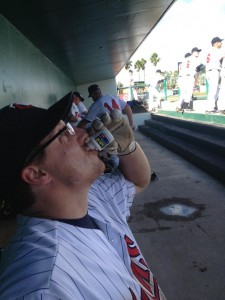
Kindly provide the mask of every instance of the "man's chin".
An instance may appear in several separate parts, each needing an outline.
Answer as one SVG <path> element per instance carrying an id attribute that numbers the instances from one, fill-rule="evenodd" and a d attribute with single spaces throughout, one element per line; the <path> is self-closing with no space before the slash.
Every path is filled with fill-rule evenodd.
<path id="1" fill-rule="evenodd" d="M 95 172 L 96 178 L 104 173 L 105 169 L 105 165 L 103 161 L 97 156 L 95 159 L 95 164 L 94 162 L 95 168 Z"/>
<path id="2" fill-rule="evenodd" d="M 99 158 L 100 162 L 99 166 L 100 164 L 99 170 L 100 168 L 100 176 L 103 172 L 104 174 L 104 172 L 106 168 L 106 167 L 103 161 Z"/>

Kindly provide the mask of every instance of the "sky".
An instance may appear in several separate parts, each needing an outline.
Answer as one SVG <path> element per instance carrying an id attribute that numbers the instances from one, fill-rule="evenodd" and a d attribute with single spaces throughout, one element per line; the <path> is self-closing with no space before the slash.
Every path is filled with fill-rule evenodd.
<path id="1" fill-rule="evenodd" d="M 146 69 L 146 75 L 150 74 L 153 70 L 149 60 L 150 57 L 153 52 L 157 53 L 161 59 L 156 68 L 164 71 L 172 71 L 177 70 L 178 62 L 182 61 L 186 53 L 191 51 L 192 48 L 197 47 L 202 50 L 200 53 L 202 57 L 207 49 L 211 47 L 211 42 L 212 38 L 217 36 L 224 40 L 225 38 L 225 0 L 177 0 L 154 29 L 148 36 L 131 58 L 134 66 L 136 60 L 143 58 L 147 60 Z M 122 82 L 128 76 L 128 72 L 123 69 L 118 75 L 116 80 Z M 135 80 L 138 80 L 138 74 L 134 72 Z M 148 76 L 145 76 L 147 82 Z M 225 48 L 225 41 L 224 42 L 224 50 Z"/>

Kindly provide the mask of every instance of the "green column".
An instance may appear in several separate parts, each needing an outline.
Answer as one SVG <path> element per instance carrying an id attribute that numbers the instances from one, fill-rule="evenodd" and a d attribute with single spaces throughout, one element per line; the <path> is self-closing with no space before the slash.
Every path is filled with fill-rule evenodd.
<path id="1" fill-rule="evenodd" d="M 134 99 L 132 87 L 134 86 L 130 86 L 130 99 L 128 99 L 132 101 Z"/>
<path id="2" fill-rule="evenodd" d="M 206 93 L 208 96 L 208 89 L 209 85 L 208 84 L 208 80 L 206 78 Z"/>

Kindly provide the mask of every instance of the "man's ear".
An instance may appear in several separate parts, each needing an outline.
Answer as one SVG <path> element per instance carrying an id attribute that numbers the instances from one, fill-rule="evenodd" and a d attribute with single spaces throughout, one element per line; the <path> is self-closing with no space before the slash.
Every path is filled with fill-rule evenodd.
<path id="1" fill-rule="evenodd" d="M 51 178 L 47 172 L 45 170 L 41 169 L 37 166 L 33 165 L 29 165 L 22 170 L 21 174 L 21 178 L 27 183 L 31 185 L 44 185 L 50 182 Z"/>

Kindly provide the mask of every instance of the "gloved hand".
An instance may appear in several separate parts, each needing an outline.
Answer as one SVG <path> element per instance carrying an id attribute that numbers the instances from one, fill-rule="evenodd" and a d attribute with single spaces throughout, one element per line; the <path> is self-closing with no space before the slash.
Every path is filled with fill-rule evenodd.
<path id="1" fill-rule="evenodd" d="M 117 144 L 117 151 L 118 155 L 126 155 L 132 152 L 136 149 L 136 143 L 134 139 L 133 131 L 132 129 L 124 117 L 121 111 L 122 110 L 115 109 L 110 112 L 110 115 L 111 121 L 109 125 L 105 124 L 108 129 L 112 134 Z"/>
<path id="2" fill-rule="evenodd" d="M 198 73 L 204 70 L 205 70 L 205 65 L 201 64 L 197 66 L 195 71 Z"/>
<path id="3" fill-rule="evenodd" d="M 132 152 L 136 149 L 136 143 L 134 140 L 133 131 L 132 129 L 124 117 L 122 113 L 119 109 L 115 109 L 110 112 L 110 115 L 106 112 L 97 119 L 92 122 L 92 127 L 95 131 L 100 130 L 105 126 L 110 132 L 113 136 L 114 137 L 114 141 L 107 146 L 104 150 L 106 152 L 111 154 L 126 155 Z M 101 125 L 104 124 L 103 126 Z"/>

